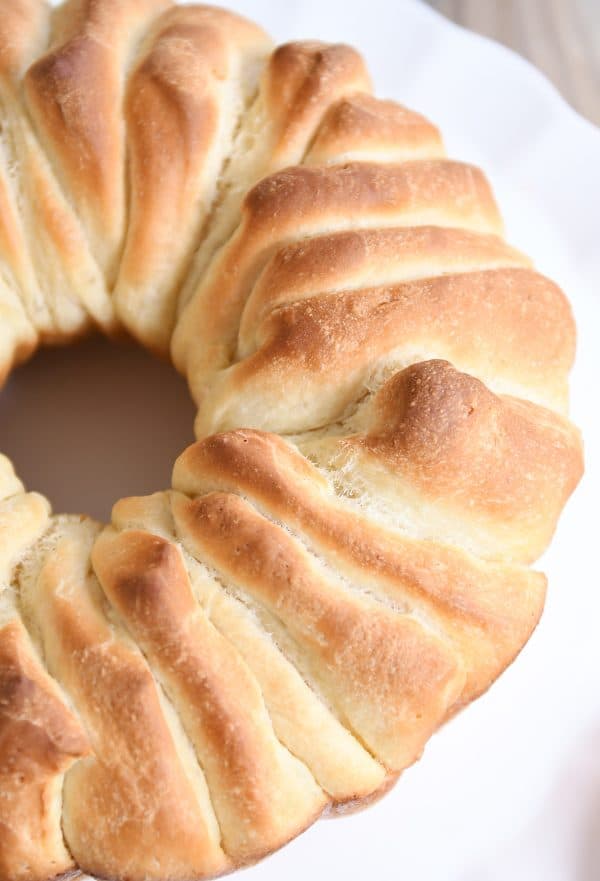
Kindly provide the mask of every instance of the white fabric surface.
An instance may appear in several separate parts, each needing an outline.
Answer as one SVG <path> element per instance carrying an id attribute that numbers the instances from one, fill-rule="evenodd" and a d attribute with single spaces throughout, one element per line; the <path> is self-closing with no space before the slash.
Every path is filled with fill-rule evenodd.
<path id="1" fill-rule="evenodd" d="M 541 563 L 551 578 L 548 605 L 540 627 L 519 659 L 486 696 L 434 737 L 420 763 L 408 770 L 390 795 L 366 812 L 340 820 L 319 823 L 279 853 L 243 874 L 245 881 L 294 881 L 329 878 L 428 881 L 596 881 L 600 876 L 600 588 L 596 552 L 600 487 L 600 428 L 598 408 L 600 377 L 600 305 L 596 288 L 600 273 L 600 132 L 577 116 L 538 72 L 506 49 L 459 29 L 414 0 L 295 0 L 228 0 L 227 5 L 259 21 L 280 41 L 304 36 L 354 43 L 366 55 L 379 95 L 396 99 L 425 113 L 441 126 L 451 156 L 480 163 L 490 175 L 506 219 L 509 240 L 535 257 L 538 267 L 561 283 L 572 300 L 579 326 L 579 354 L 573 381 L 573 416 L 583 430 L 587 449 L 587 476 L 563 515 L 554 546 Z"/>

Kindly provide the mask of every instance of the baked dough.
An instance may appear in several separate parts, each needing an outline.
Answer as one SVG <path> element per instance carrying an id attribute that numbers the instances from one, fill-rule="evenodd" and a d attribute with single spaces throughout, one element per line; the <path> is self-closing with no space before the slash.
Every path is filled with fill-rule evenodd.
<path id="1" fill-rule="evenodd" d="M 347 46 L 301 41 L 274 48 L 261 28 L 225 10 L 153 0 L 69 0 L 53 11 L 41 0 L 0 0 L 0 379 L 43 343 L 69 340 L 88 331 L 126 332 L 173 363 L 186 376 L 198 407 L 197 442 L 177 459 L 170 489 L 117 502 L 108 527 L 74 515 L 52 515 L 46 499 L 23 488 L 7 459 L 0 457 L 0 881 L 43 881 L 76 870 L 121 881 L 192 881 L 233 870 L 277 849 L 324 813 L 361 806 L 386 792 L 442 723 L 488 688 L 526 643 L 542 612 L 546 578 L 529 568 L 550 542 L 558 517 L 582 472 L 581 438 L 567 417 L 567 380 L 576 342 L 572 314 L 563 293 L 506 242 L 490 186 L 479 169 L 446 158 L 438 129 L 413 111 L 374 97 L 361 55 Z"/>

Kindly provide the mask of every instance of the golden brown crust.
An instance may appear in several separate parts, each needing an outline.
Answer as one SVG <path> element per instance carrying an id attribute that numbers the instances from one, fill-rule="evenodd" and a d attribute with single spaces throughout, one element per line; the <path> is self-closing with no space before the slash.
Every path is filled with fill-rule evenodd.
<path id="1" fill-rule="evenodd" d="M 200 401 L 208 374 L 230 363 L 237 330 L 245 302 L 260 272 L 279 247 L 303 237 L 351 228 L 359 223 L 362 227 L 384 227 L 440 224 L 491 233 L 500 232 L 501 222 L 489 186 L 484 176 L 474 167 L 444 160 L 385 165 L 357 163 L 323 168 L 294 167 L 266 178 L 249 192 L 245 200 L 242 222 L 226 247 L 219 253 L 196 296 L 182 316 L 186 323 L 184 332 L 174 334 L 172 354 L 177 365 L 185 369 L 194 396 Z"/>
<path id="2" fill-rule="evenodd" d="M 527 267 L 531 262 L 497 236 L 480 234 L 461 229 L 435 226 L 357 229 L 304 239 L 279 249 L 262 272 L 246 304 L 240 325 L 238 351 L 245 356 L 256 347 L 253 335 L 269 312 L 283 305 L 297 302 L 322 293 L 334 292 L 339 295 L 351 290 L 379 287 L 386 289 L 395 284 L 426 276 L 440 281 L 447 276 L 472 270 L 480 271 L 502 267 Z"/>
<path id="3" fill-rule="evenodd" d="M 89 754 L 88 742 L 84 731 L 36 656 L 22 624 L 15 618 L 0 629 L 0 878 L 12 881 L 43 881 L 77 867 L 64 844 L 61 828 L 61 809 L 59 793 L 65 773 L 75 761 Z"/>
<path id="4" fill-rule="evenodd" d="M 247 106 L 240 119 L 227 161 L 222 171 L 218 196 L 215 201 L 206 232 L 179 296 L 180 313 L 195 300 L 205 272 L 220 247 L 226 243 L 239 222 L 242 203 L 247 191 L 267 175 L 302 162 L 324 116 L 331 105 L 344 96 L 370 90 L 369 78 L 361 56 L 350 47 L 311 41 L 296 41 L 277 48 L 269 57 L 253 93 L 254 78 L 250 77 L 245 96 Z M 176 350 L 188 345 L 186 330 L 187 318 L 181 318 L 175 332 L 183 338 L 175 345 Z"/>
<path id="5" fill-rule="evenodd" d="M 430 361 L 411 366 L 388 381 L 373 399 L 364 435 L 331 441 L 331 458 L 350 459 L 365 472 L 383 467 L 389 477 L 406 484 L 408 492 L 437 505 L 462 523 L 453 540 L 485 556 L 531 562 L 538 558 L 550 542 L 559 514 L 582 475 L 583 463 L 580 435 L 568 421 L 527 401 L 495 396 L 477 379 L 454 369 L 447 361 Z"/>
<path id="6" fill-rule="evenodd" d="M 69 0 L 57 13 L 55 46 L 28 70 L 24 82 L 28 105 L 46 150 L 57 170 L 64 189 L 68 192 L 78 213 L 83 219 L 96 256 L 109 278 L 114 277 L 116 256 L 123 240 L 125 213 L 124 171 L 125 155 L 121 109 L 123 76 L 122 66 L 126 63 L 134 43 L 157 15 L 169 5 L 168 0 Z"/>
<path id="7" fill-rule="evenodd" d="M 262 59 L 270 42 L 262 30 L 239 16 L 209 7 L 174 7 L 159 19 L 150 47 L 130 77 L 125 109 L 129 150 L 130 206 L 126 244 L 115 293 L 118 312 L 126 327 L 144 343 L 166 354 L 172 330 L 177 295 L 217 190 L 218 176 L 229 149 L 240 111 L 238 94 L 250 72 Z"/>
<path id="8" fill-rule="evenodd" d="M 385 162 L 395 162 L 421 158 L 442 158 L 445 152 L 439 130 L 425 117 L 394 102 L 378 99 L 368 94 L 361 93 L 344 98 L 330 108 L 322 123 L 306 157 L 306 164 L 313 165 L 361 160 L 377 160 Z"/>
<path id="9" fill-rule="evenodd" d="M 369 91 L 371 87 L 370 77 L 360 54 L 352 47 L 341 44 L 329 44 L 317 41 L 296 41 L 278 46 L 271 55 L 264 75 L 262 88 L 265 102 L 277 133 L 276 138 L 271 146 L 268 171 L 272 171 L 283 163 L 299 161 L 298 151 L 304 149 L 326 110 L 339 96 Z"/>
<path id="10" fill-rule="evenodd" d="M 410 616 L 397 615 L 389 608 L 347 590 L 318 570 L 300 544 L 257 512 L 246 501 L 232 494 L 212 493 L 195 500 L 175 500 L 173 507 L 176 523 L 186 544 L 272 613 L 290 634 L 311 674 L 322 685 L 329 700 L 336 705 L 354 734 L 390 769 L 401 769 L 413 762 L 462 689 L 465 675 L 444 643 Z"/>
<path id="11" fill-rule="evenodd" d="M 378 370 L 432 356 L 444 357 L 502 391 L 529 398 L 563 412 L 566 407 L 567 377 L 574 355 L 575 333 L 571 310 L 559 287 L 525 267 L 526 261 L 496 238 L 461 231 L 424 227 L 418 228 L 349 232 L 306 240 L 279 250 L 259 277 L 247 301 L 240 325 L 235 365 L 214 376 L 196 421 L 197 437 L 241 425 L 291 433 L 331 423 L 357 398 Z M 438 270 L 439 276 L 419 278 Z"/>
<path id="12" fill-rule="evenodd" d="M 6 207 L 2 206 L 2 214 L 6 215 L 11 237 L 9 263 L 19 288 L 25 312 L 43 341 L 60 341 L 73 338 L 89 328 L 92 319 L 105 329 L 112 328 L 113 313 L 104 282 L 79 222 L 65 198 L 31 127 L 29 116 L 23 104 L 22 75 L 27 68 L 47 47 L 50 29 L 50 10 L 47 4 L 18 0 L 4 0 L 1 7 L 0 54 L 8 62 L 0 67 L 0 109 L 5 136 L 3 145 L 8 173 L 4 187 Z"/>
<path id="13" fill-rule="evenodd" d="M 185 556 L 186 567 L 197 601 L 212 623 L 240 654 L 257 679 L 276 734 L 281 743 L 307 766 L 321 787 L 338 804 L 365 798 L 382 784 L 385 774 L 384 769 L 372 759 L 315 693 L 275 641 L 266 633 L 254 611 L 218 583 L 206 568 L 194 565 L 189 557 Z M 123 499 L 113 507 L 112 520 L 114 528 L 121 531 L 143 529 L 172 541 L 176 540 L 175 524 L 171 508 L 173 493 L 157 493 L 149 497 Z"/>
<path id="14" fill-rule="evenodd" d="M 320 228 L 348 227 L 352 221 L 372 219 L 384 226 L 392 225 L 392 218 L 412 215 L 421 220 L 422 216 L 444 217 L 449 225 L 455 224 L 485 232 L 501 232 L 502 224 L 488 183 L 480 169 L 463 163 L 443 159 L 381 165 L 371 162 L 351 162 L 329 168 L 294 167 L 267 178 L 249 192 L 245 201 L 246 223 L 252 225 L 256 238 L 287 233 L 294 225 L 305 233 L 318 224 Z M 272 233 L 272 220 L 276 215 L 278 223 L 276 233 Z"/>
<path id="15" fill-rule="evenodd" d="M 431 355 L 446 358 L 499 390 L 529 396 L 541 404 L 564 411 L 567 391 L 565 377 L 573 352 L 570 314 L 562 324 L 546 307 L 553 302 L 560 308 L 565 303 L 555 286 L 531 272 L 500 270 L 466 275 L 446 276 L 382 288 L 328 294 L 276 308 L 264 320 L 257 330 L 257 350 L 214 378 L 206 401 L 200 408 L 195 426 L 198 438 L 239 425 L 293 433 L 322 425 L 339 418 L 360 395 L 381 366 L 403 365 L 415 357 Z M 525 291 L 531 292 L 525 307 L 522 298 Z"/>
<path id="16" fill-rule="evenodd" d="M 92 558 L 95 570 L 107 594 L 156 671 L 180 715 L 205 774 L 220 827 L 225 851 L 236 863 L 254 860 L 276 848 L 310 824 L 325 806 L 326 798 L 305 768 L 280 746 L 274 735 L 257 683 L 238 653 L 199 610 L 180 552 L 173 543 L 140 530 L 128 530 L 116 536 L 106 533 L 96 542 Z"/>
<path id="17" fill-rule="evenodd" d="M 456 548 L 436 542 L 417 540 L 393 531 L 340 503 L 321 474 L 305 458 L 276 436 L 254 431 L 242 430 L 208 438 L 190 447 L 177 460 L 173 476 L 174 487 L 190 495 L 219 491 L 240 493 L 268 515 L 294 532 L 332 567 L 396 603 L 418 604 L 431 620 L 436 620 L 459 645 L 467 675 L 463 699 L 468 700 L 483 691 L 514 657 L 534 627 L 543 609 L 545 578 L 522 567 L 485 563 Z"/>
<path id="18" fill-rule="evenodd" d="M 74 702 L 89 734 L 93 757 L 74 766 L 64 786 L 63 829 L 69 848 L 82 871 L 101 876 L 175 881 L 222 872 L 229 865 L 219 846 L 218 829 L 206 812 L 198 782 L 189 776 L 182 747 L 167 724 L 156 683 L 140 651 L 105 619 L 99 588 L 89 574 L 89 554 L 98 530 L 84 523 L 71 526 L 57 541 L 23 590 L 41 636 L 48 667 Z"/>

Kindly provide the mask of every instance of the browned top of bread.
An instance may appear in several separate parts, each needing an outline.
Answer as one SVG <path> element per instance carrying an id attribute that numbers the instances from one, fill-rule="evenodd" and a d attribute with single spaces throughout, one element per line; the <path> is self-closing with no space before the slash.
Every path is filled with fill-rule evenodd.
<path id="1" fill-rule="evenodd" d="M 0 876 L 18 881 L 47 878 L 50 866 L 56 876 L 75 867 L 63 840 L 59 812 L 54 806 L 62 776 L 73 763 L 89 754 L 88 741 L 78 720 L 66 705 L 58 689 L 36 656 L 22 624 L 16 617 L 0 629 L 0 841 Z"/>
<path id="2" fill-rule="evenodd" d="M 464 645 L 475 650 L 474 633 L 481 628 L 485 639 L 512 641 L 514 628 L 531 626 L 544 590 L 544 579 L 537 573 L 509 565 L 485 563 L 451 545 L 408 537 L 372 521 L 368 515 L 341 501 L 321 474 L 290 446 L 275 436 L 253 431 L 239 431 L 211 437 L 191 447 L 177 460 L 173 477 L 174 487 L 188 493 L 201 495 L 213 492 L 238 492 L 250 500 L 266 515 L 295 532 L 331 565 L 370 587 L 376 584 L 379 592 L 401 605 L 409 599 L 425 606 L 429 615 L 439 616 L 458 633 L 464 626 L 469 634 Z M 489 674 L 479 657 L 468 665 L 469 676 L 483 682 Z M 491 656 L 496 664 L 503 655 L 499 645 L 495 644 Z"/>
<path id="3" fill-rule="evenodd" d="M 380 161 L 397 161 L 418 158 L 443 157 L 444 151 L 441 136 L 437 128 L 428 120 L 419 114 L 392 101 L 380 100 L 362 92 L 343 99 L 329 109 L 308 152 L 306 161 L 310 164 L 328 163 L 371 158 L 379 154 Z"/>
<path id="4" fill-rule="evenodd" d="M 318 123 L 322 114 L 333 102 L 340 92 L 362 93 L 370 89 L 370 78 L 362 57 L 354 48 L 341 44 L 327 44 L 316 40 L 285 44 L 275 49 L 271 55 L 264 76 L 265 103 L 270 108 L 281 136 L 274 152 L 274 160 L 279 152 L 286 156 L 295 143 L 306 144 L 306 129 Z M 318 128 L 319 134 L 327 123 Z"/>

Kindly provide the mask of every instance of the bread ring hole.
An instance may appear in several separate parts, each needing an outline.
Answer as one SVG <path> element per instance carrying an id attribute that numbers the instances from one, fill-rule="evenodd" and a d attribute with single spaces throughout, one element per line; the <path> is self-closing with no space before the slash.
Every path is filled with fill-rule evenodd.
<path id="1" fill-rule="evenodd" d="M 170 364 L 160 361 L 133 343 L 113 342 L 97 336 L 63 347 L 44 347 L 27 363 L 15 369 L 0 393 L 0 450 L 11 458 L 18 474 L 28 488 L 46 494 L 55 512 L 85 513 L 104 521 L 109 520 L 112 505 L 123 496 L 151 493 L 170 485 L 172 465 L 178 454 L 193 441 L 193 425 L 195 410 L 184 380 Z"/>

